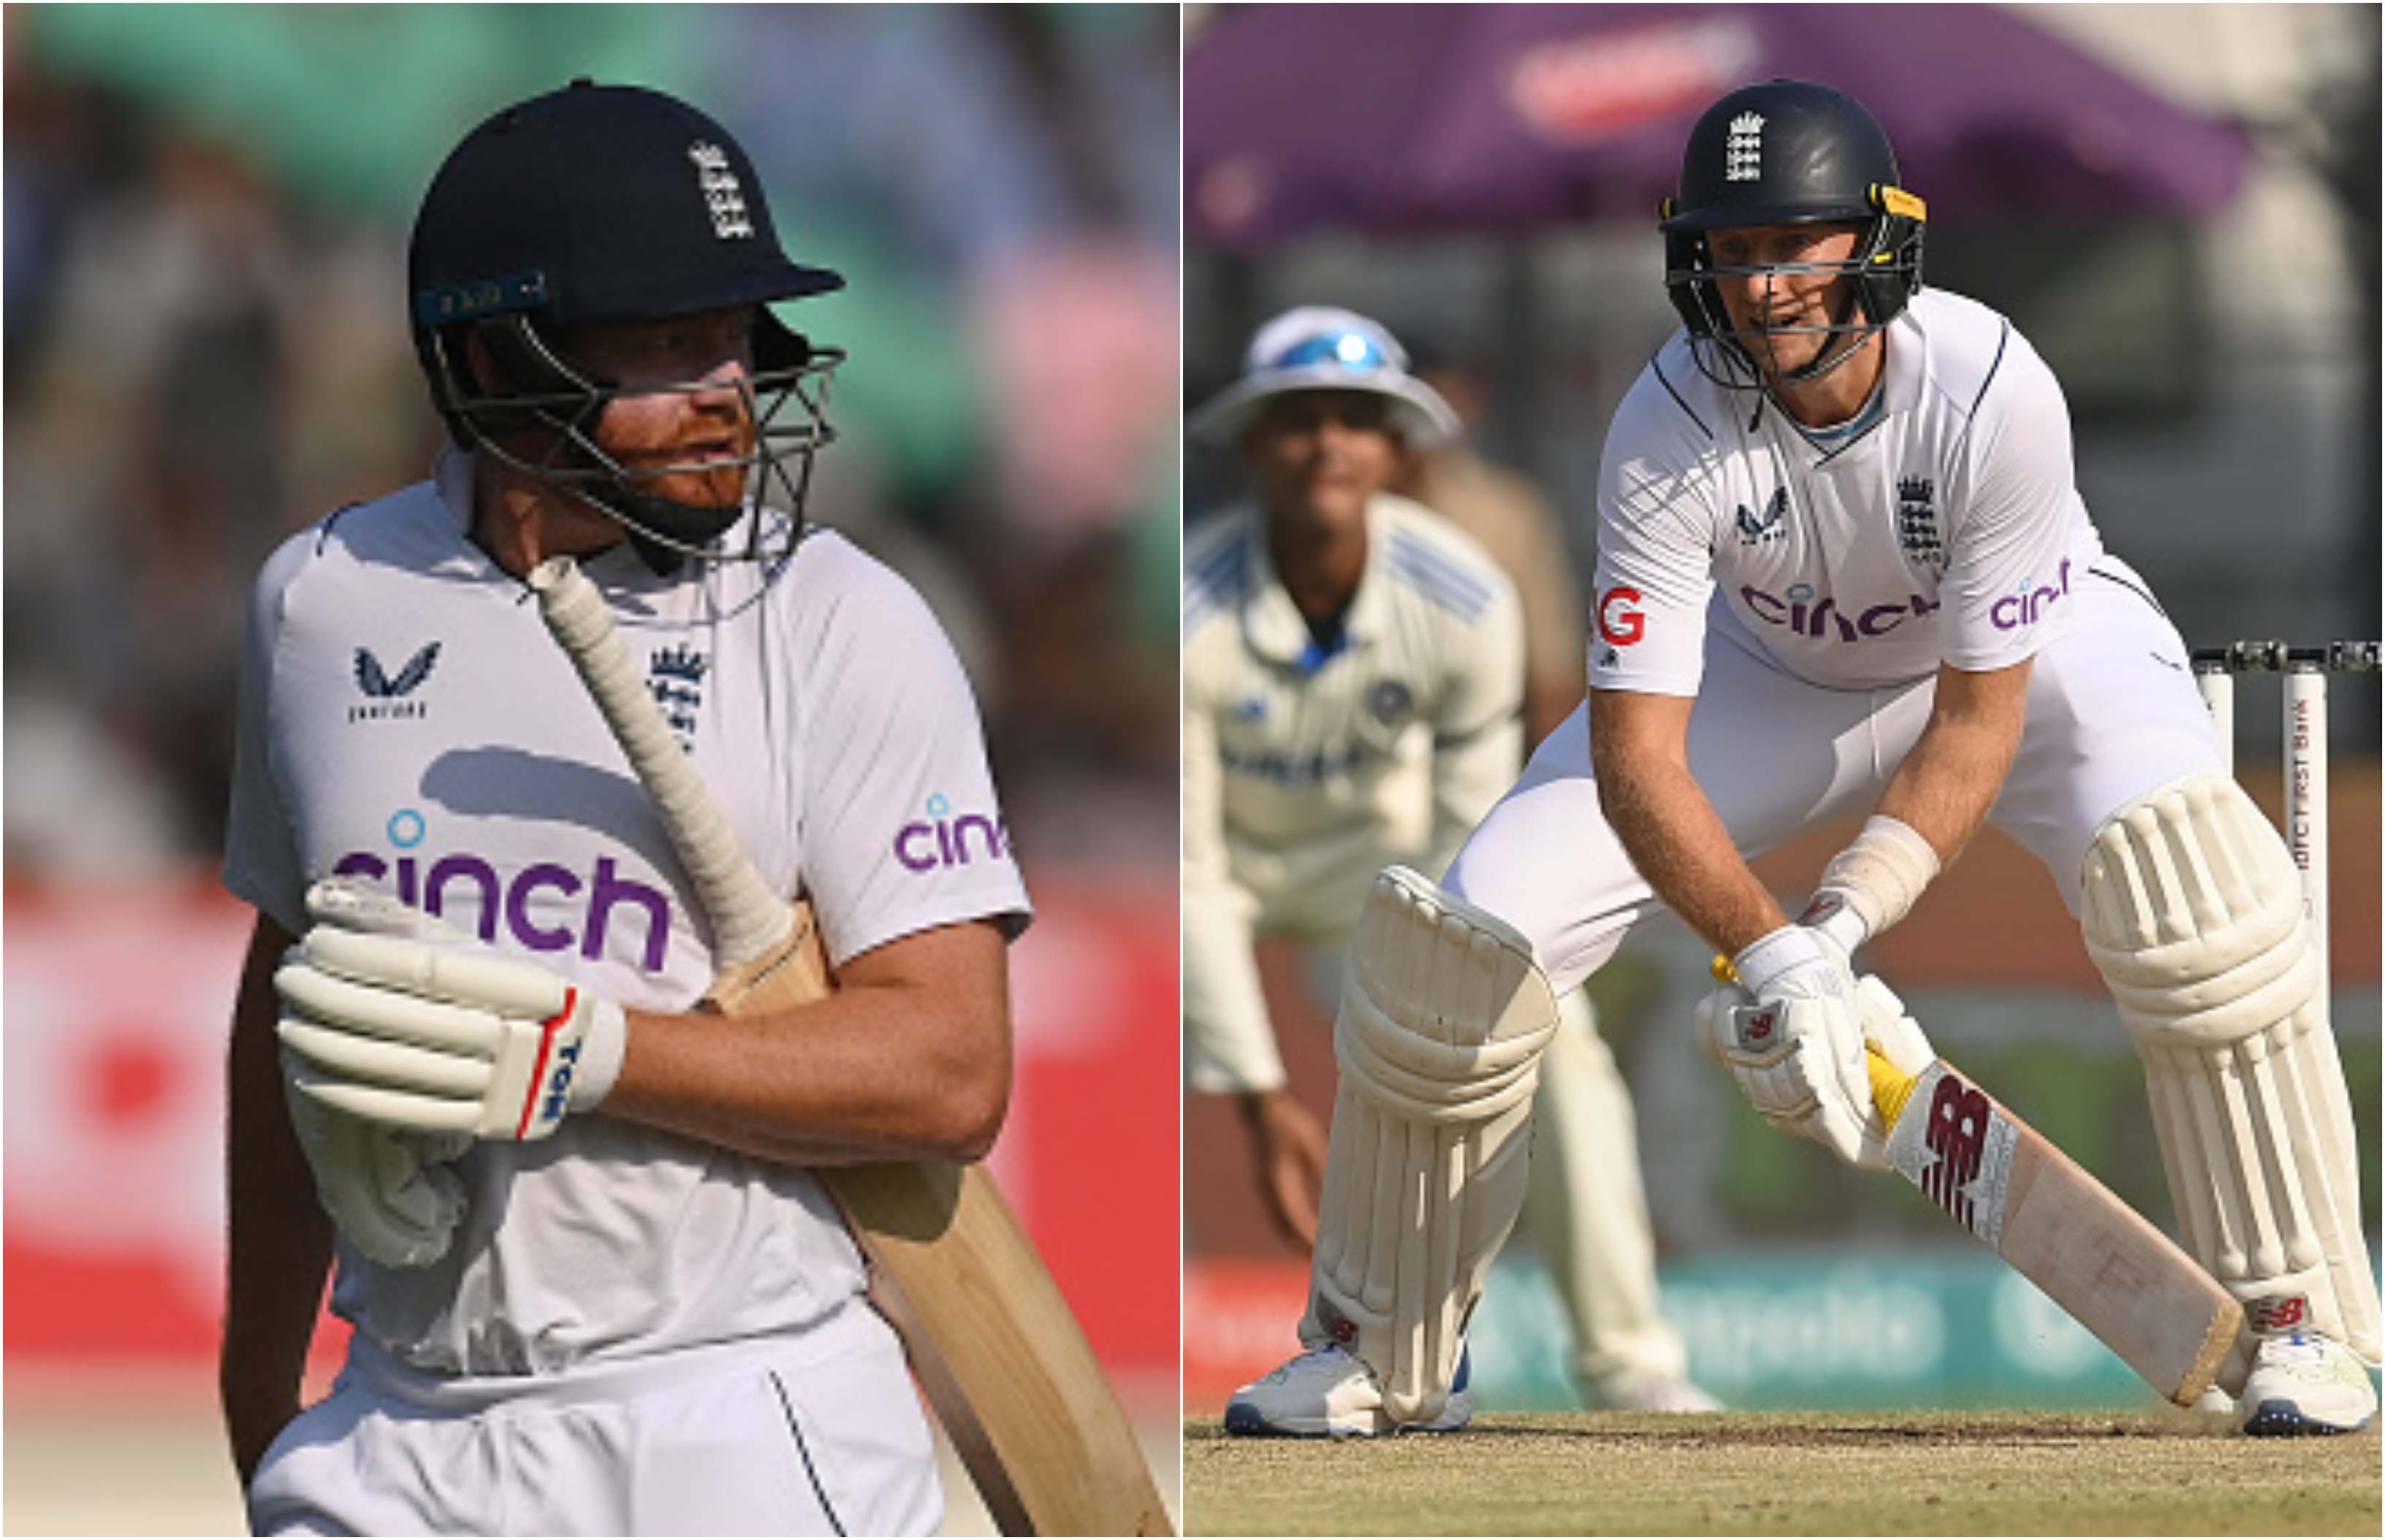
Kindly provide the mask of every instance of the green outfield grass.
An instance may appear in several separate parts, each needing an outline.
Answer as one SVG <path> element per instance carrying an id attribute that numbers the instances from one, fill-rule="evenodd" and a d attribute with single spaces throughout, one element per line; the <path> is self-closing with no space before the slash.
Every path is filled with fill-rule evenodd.
<path id="1" fill-rule="evenodd" d="M 1615 1414 L 1488 1415 L 1461 1434 L 1352 1442 L 1228 1438 L 1211 1418 L 1187 1422 L 1184 1454 L 1185 1534 L 2379 1534 L 2379 1442 L 2376 1432 L 2324 1440 L 2246 1440 L 2225 1420 L 2188 1414 L 1996 1413 L 1753 1413 L 1690 1418 Z"/>

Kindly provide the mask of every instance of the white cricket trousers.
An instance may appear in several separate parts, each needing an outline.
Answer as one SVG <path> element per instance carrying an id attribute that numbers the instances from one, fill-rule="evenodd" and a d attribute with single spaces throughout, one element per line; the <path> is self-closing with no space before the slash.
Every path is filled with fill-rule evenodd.
<path id="1" fill-rule="evenodd" d="M 939 1529 L 943 1507 L 930 1434 L 893 1332 L 864 1304 L 799 1335 L 687 1349 L 556 1377 L 458 1380 L 422 1375 L 358 1336 L 331 1397 L 300 1413 L 273 1443 L 246 1497 L 252 1530 L 259 1535 L 398 1534 L 706 1535 L 928 1534 Z"/>
<path id="2" fill-rule="evenodd" d="M 2111 814 L 2151 789 L 2192 772 L 2224 767 L 2217 734 L 2195 686 L 2185 644 L 2133 571 L 2109 554 L 2097 557 L 2070 597 L 2076 607 L 2067 634 L 2037 654 L 2031 672 L 2023 739 L 1989 820 L 2044 862 L 2074 915 L 2083 860 L 2096 831 Z M 1717 606 L 1710 615 L 1702 683 L 1688 727 L 1691 771 L 1743 855 L 1754 855 L 1820 822 L 1867 813 L 1928 721 L 1935 677 L 1885 689 L 1830 689 L 1790 677 L 1763 656 Z M 1658 906 L 1603 815 L 1591 769 L 1586 702 L 1537 748 L 1518 781 L 1477 827 L 1452 864 L 1446 886 L 1520 929 L 1560 998 L 1606 962 L 1633 925 Z"/>

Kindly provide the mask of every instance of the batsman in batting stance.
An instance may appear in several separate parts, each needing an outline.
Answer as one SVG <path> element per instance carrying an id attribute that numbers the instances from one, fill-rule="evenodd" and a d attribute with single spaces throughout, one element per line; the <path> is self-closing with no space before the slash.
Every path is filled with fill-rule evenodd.
<path id="1" fill-rule="evenodd" d="M 251 1521 L 259 1534 L 929 1534 L 942 1521 L 931 1440 L 895 1335 L 868 1304 L 856 1244 L 808 1168 L 852 1161 L 977 1159 L 1003 1122 L 1010 1075 L 1005 944 L 1028 920 L 967 680 L 937 621 L 902 579 L 802 515 L 834 352 L 786 328 L 768 305 L 841 288 L 839 275 L 788 260 L 749 159 L 718 122 L 664 93 L 583 81 L 496 113 L 451 153 L 422 202 L 409 255 L 413 336 L 451 440 L 429 481 L 336 514 L 286 541 L 259 576 L 247 628 L 225 882 L 259 912 L 233 1023 L 230 1072 L 231 1276 L 220 1391 Z M 716 974 L 715 936 L 643 789 L 540 615 L 525 576 L 553 555 L 574 555 L 602 594 L 671 728 L 776 893 L 810 896 L 842 987 L 818 1003 L 732 1017 L 689 1012 Z M 355 1329 L 333 1394 L 302 1410 L 299 1379 L 327 1265 L 337 1258 L 332 1306 Z"/>
<path id="2" fill-rule="evenodd" d="M 1386 491 L 1409 453 L 1453 439 L 1458 419 L 1380 324 L 1346 310 L 1304 305 L 1267 321 L 1250 342 L 1243 375 L 1192 416 L 1192 436 L 1241 454 L 1255 492 L 1188 533 L 1184 620 L 1183 980 L 1188 1085 L 1239 1099 L 1278 1223 L 1309 1244 L 1327 1142 L 1312 1115 L 1289 1094 L 1252 948 L 1259 934 L 1341 950 L 1355 926 L 1375 871 L 1396 861 L 1439 871 L 1519 766 L 1526 650 L 1517 587 L 1483 549 L 1437 513 Z M 1707 1410 L 1717 1404 L 1687 1379 L 1684 1345 L 1661 1316 L 1629 1091 L 1596 1030 L 1586 994 L 1565 1000 L 1537 1091 L 1544 1112 L 1528 1221 L 1569 1310 L 1581 1379 L 1599 1405 L 1642 1410 Z M 1319 1434 L 1381 1431 L 1364 1407 L 1298 1431 Z M 1434 1425 L 1461 1425 L 1471 1403 L 1461 1382 Z"/>
<path id="3" fill-rule="evenodd" d="M 1663 223 L 1667 292 L 1683 320 L 1617 409 L 1602 462 L 1590 697 L 1471 835 L 1440 886 L 1397 867 L 1378 877 L 1352 945 L 1337 1038 L 1342 1073 L 1302 1355 L 1237 1396 L 1246 1419 L 1280 1430 L 1363 1407 L 1393 1427 L 1430 1426 L 1451 1398 L 1468 1313 L 1521 1202 L 1531 1080 L 1564 996 L 1605 962 L 1637 920 L 1666 905 L 1733 962 L 1737 975 L 1699 1005 L 1698 1038 L 1768 1121 L 1857 1163 L 1879 1164 L 1884 1129 L 1868 1090 L 1866 1038 L 1907 1074 L 1931 1058 L 1917 1025 L 1859 1008 L 1851 957 L 1908 912 L 1983 822 L 1993 821 L 2048 866 L 2141 1053 L 2184 1245 L 2242 1304 L 2247 1324 L 2219 1376 L 2253 1434 L 2342 1433 L 2372 1418 L 2379 1299 L 2360 1226 L 2354 1123 L 2294 866 L 2279 835 L 2231 778 L 2179 637 L 2136 574 L 2104 549 L 2074 484 L 2067 412 L 2056 379 L 2004 317 L 1920 282 L 1925 203 L 1903 187 L 1888 140 L 1862 105 L 1825 86 L 1777 80 L 1726 95 L 1693 126 Z M 1869 814 L 1792 922 L 1745 860 L 1817 821 Z"/>

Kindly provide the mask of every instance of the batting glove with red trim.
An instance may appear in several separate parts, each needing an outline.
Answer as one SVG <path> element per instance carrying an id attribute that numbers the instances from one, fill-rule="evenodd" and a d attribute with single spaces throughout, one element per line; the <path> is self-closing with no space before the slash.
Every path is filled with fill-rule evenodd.
<path id="1" fill-rule="evenodd" d="M 595 1108 L 618 1076 L 627 1040 L 622 1009 L 539 965 L 481 948 L 443 945 L 368 927 L 368 908 L 390 901 L 368 889 L 337 881 L 318 884 L 306 897 L 314 925 L 274 975 L 282 1009 L 278 1029 L 293 1090 L 318 1102 L 375 1124 L 431 1133 L 463 1133 L 481 1138 L 530 1140 L 549 1135 L 565 1115 Z"/>

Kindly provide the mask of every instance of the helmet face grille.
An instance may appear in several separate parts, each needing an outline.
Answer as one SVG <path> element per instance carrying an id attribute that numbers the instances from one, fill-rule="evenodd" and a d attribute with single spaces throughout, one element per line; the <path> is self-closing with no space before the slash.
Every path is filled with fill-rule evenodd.
<path id="1" fill-rule="evenodd" d="M 651 567 L 668 573 L 685 559 L 778 561 L 800 540 L 815 455 L 836 437 L 827 415 L 834 371 L 844 360 L 842 350 L 815 347 L 759 311 L 760 323 L 780 335 L 757 342 L 757 366 L 736 382 L 748 446 L 735 454 L 686 463 L 629 466 L 601 445 L 596 431 L 606 406 L 618 399 L 718 391 L 718 380 L 691 380 L 626 391 L 571 364 L 526 316 L 507 316 L 472 327 L 441 329 L 425 341 L 425 359 L 433 398 L 459 441 L 620 523 Z M 697 472 L 735 472 L 743 496 L 718 508 L 675 502 L 650 490 L 660 478 Z M 510 389 L 477 390 L 464 351 L 477 338 Z M 748 512 L 754 515 L 743 550 L 725 553 L 716 543 Z M 785 515 L 775 529 L 768 528 L 773 511 Z"/>

